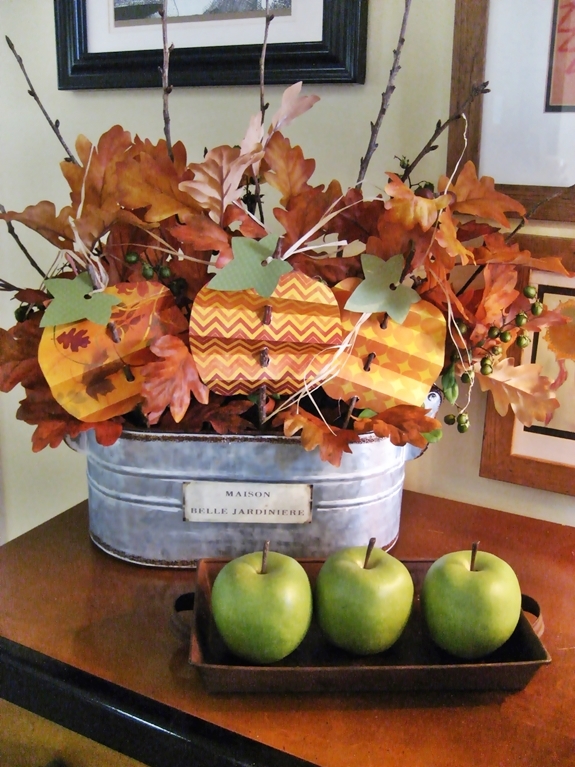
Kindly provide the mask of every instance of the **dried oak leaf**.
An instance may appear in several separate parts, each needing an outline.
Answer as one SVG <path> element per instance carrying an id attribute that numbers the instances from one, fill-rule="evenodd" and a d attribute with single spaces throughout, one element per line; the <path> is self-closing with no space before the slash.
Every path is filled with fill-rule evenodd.
<path id="1" fill-rule="evenodd" d="M 69 249 L 73 247 L 73 233 L 68 219 L 74 216 L 74 209 L 69 206 L 65 207 L 57 215 L 54 203 L 47 201 L 42 201 L 34 205 L 28 206 L 21 212 L 9 211 L 5 213 L 0 213 L 0 218 L 9 221 L 16 221 L 37 232 L 59 249 Z"/>
<path id="2" fill-rule="evenodd" d="M 440 212 L 439 217 L 440 226 L 436 234 L 437 241 L 447 252 L 453 259 L 459 259 L 461 264 L 475 263 L 475 259 L 473 251 L 465 247 L 459 238 L 459 233 L 450 208 L 446 208 Z"/>
<path id="3" fill-rule="evenodd" d="M 401 224 L 410 230 L 419 225 L 424 232 L 431 228 L 437 220 L 440 211 L 446 208 L 452 200 L 452 195 L 444 194 L 430 199 L 419 196 L 394 173 L 386 172 L 390 179 L 384 189 L 391 199 L 385 202 L 385 207 L 388 212 L 388 220 Z"/>
<path id="4" fill-rule="evenodd" d="M 199 214 L 186 216 L 183 224 L 175 225 L 170 228 L 170 234 L 181 243 L 189 243 L 196 251 L 205 252 L 219 251 L 219 256 L 215 265 L 222 267 L 232 259 L 233 255 L 230 243 L 230 235 L 218 224 L 205 215 Z"/>
<path id="5" fill-rule="evenodd" d="M 515 366 L 514 360 L 506 358 L 493 366 L 493 371 L 489 376 L 475 373 L 482 391 L 491 391 L 493 398 L 494 405 L 499 415 L 504 416 L 510 406 L 521 423 L 528 427 L 532 425 L 535 420 L 545 423 L 559 405 L 557 398 L 550 379 L 541 375 L 541 365 L 532 363 Z"/>
<path id="6" fill-rule="evenodd" d="M 505 213 L 514 212 L 521 216 L 526 212 L 523 205 L 510 197 L 495 190 L 494 178 L 484 176 L 478 179 L 475 167 L 472 161 L 467 161 L 459 175 L 455 184 L 450 187 L 450 191 L 456 195 L 456 201 L 451 207 L 458 212 L 493 220 L 506 228 L 510 225 Z M 442 176 L 439 181 L 438 188 L 442 193 L 447 188 L 449 180 L 447 176 Z"/>
<path id="7" fill-rule="evenodd" d="M 250 165 L 263 156 L 263 152 L 252 152 L 242 155 L 239 148 L 225 146 L 221 146 L 210 150 L 202 163 L 193 163 L 188 166 L 194 175 L 192 180 L 183 181 L 179 186 L 180 190 L 190 195 L 200 206 L 208 211 L 210 218 L 218 224 L 222 224 L 224 212 L 229 204 L 238 199 L 243 194 L 242 180 L 243 174 Z"/>
<path id="8" fill-rule="evenodd" d="M 544 257 L 538 258 L 532 257 L 530 251 L 520 249 L 519 243 L 508 244 L 501 233 L 493 233 L 485 236 L 484 241 L 484 246 L 475 249 L 476 263 L 481 264 L 494 262 L 525 266 L 546 271 L 554 272 L 566 276 L 571 276 L 559 257 Z"/>
<path id="9" fill-rule="evenodd" d="M 280 107 L 272 117 L 269 132 L 271 134 L 287 126 L 296 118 L 310 109 L 320 98 L 315 95 L 300 95 L 302 85 L 301 81 L 293 84 L 284 90 Z"/>
<path id="10" fill-rule="evenodd" d="M 56 448 L 67 435 L 73 438 L 86 431 L 94 429 L 96 439 L 102 446 L 111 446 L 120 436 L 123 428 L 121 419 L 115 419 L 93 424 L 77 420 L 63 409 L 54 399 L 47 383 L 43 381 L 33 388 L 26 388 L 26 397 L 21 402 L 16 415 L 17 419 L 37 427 L 32 436 L 32 452 L 38 452 L 48 446 Z"/>
<path id="11" fill-rule="evenodd" d="M 328 462 L 336 467 L 340 466 L 343 453 L 351 453 L 350 444 L 359 442 L 359 435 L 352 430 L 329 426 L 321 419 L 303 410 L 293 407 L 287 412 L 280 413 L 274 420 L 274 426 L 282 422 L 285 436 L 291 437 L 301 430 L 301 443 L 306 451 L 311 451 L 318 447 L 321 460 Z"/>
<path id="12" fill-rule="evenodd" d="M 283 239 L 284 247 L 289 247 L 302 238 L 309 234 L 310 242 L 316 239 L 324 232 L 315 228 L 319 222 L 336 201 L 340 198 L 342 193 L 340 184 L 334 179 L 325 190 L 322 186 L 313 188 L 309 188 L 289 200 L 287 211 L 281 208 L 273 208 L 274 215 L 284 228 L 286 233 Z M 328 231 L 329 223 L 324 231 Z"/>
<path id="13" fill-rule="evenodd" d="M 182 420 L 190 404 L 190 394 L 193 393 L 196 399 L 205 405 L 208 401 L 209 390 L 201 381 L 193 358 L 184 342 L 176 336 L 167 335 L 160 338 L 151 345 L 151 350 L 161 361 L 148 363 L 141 370 L 143 378 L 142 391 L 144 398 L 143 411 L 151 425 L 157 423 L 166 408 L 169 407 L 172 416 L 177 423 Z"/>
<path id="14" fill-rule="evenodd" d="M 214 394 L 209 403 L 202 405 L 196 405 L 188 411 L 182 425 L 185 425 L 186 430 L 192 433 L 198 433 L 202 431 L 205 423 L 211 425 L 215 432 L 222 435 L 244 433 L 254 428 L 251 422 L 240 416 L 253 407 L 253 403 L 247 399 L 233 400 L 225 404 L 225 398 Z"/>
<path id="15" fill-rule="evenodd" d="M 373 432 L 376 436 L 389 439 L 393 445 L 402 446 L 408 443 L 422 449 L 428 445 L 428 441 L 423 435 L 441 429 L 441 422 L 433 417 L 428 416 L 426 408 L 407 405 L 396 405 L 370 418 L 360 418 L 355 420 L 354 425 L 355 430 L 360 433 L 368 433 Z"/>
<path id="16" fill-rule="evenodd" d="M 483 273 L 485 285 L 480 303 L 476 311 L 476 321 L 485 326 L 500 323 L 503 316 L 507 310 L 520 294 L 515 288 L 518 276 L 516 270 L 513 266 L 504 264 L 488 264 Z"/>
<path id="17" fill-rule="evenodd" d="M 296 146 L 292 148 L 290 142 L 280 132 L 276 132 L 268 142 L 265 152 L 265 159 L 270 169 L 264 172 L 264 177 L 267 182 L 281 193 L 280 205 L 286 206 L 291 198 L 310 188 L 308 181 L 315 169 L 315 161 L 311 159 L 306 160 L 300 147 Z"/>
<path id="18" fill-rule="evenodd" d="M 18 324 L 8 330 L 0 329 L 0 391 L 9 392 L 19 383 L 28 386 L 43 378 L 38 362 L 38 347 L 43 330 L 38 326 L 43 313 L 37 312 L 24 322 Z"/>

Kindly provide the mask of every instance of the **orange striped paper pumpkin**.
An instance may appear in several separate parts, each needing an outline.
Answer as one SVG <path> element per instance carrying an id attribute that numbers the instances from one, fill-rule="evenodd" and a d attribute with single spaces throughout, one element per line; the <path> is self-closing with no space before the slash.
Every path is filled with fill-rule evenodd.
<path id="1" fill-rule="evenodd" d="M 388 317 L 385 328 L 380 328 L 383 314 L 373 314 L 362 324 L 350 353 L 342 355 L 342 364 L 335 376 L 322 387 L 330 397 L 348 401 L 354 396 L 358 397 L 357 406 L 381 412 L 387 408 L 400 404 L 421 406 L 443 367 L 446 330 L 445 318 L 441 311 L 428 302 L 422 300 L 412 305 L 405 321 L 400 326 Z M 334 287 L 334 292 L 342 308 L 359 281 L 353 277 Z M 345 336 L 351 332 L 361 315 L 342 309 L 342 321 Z M 370 354 L 374 355 L 368 370 L 364 369 Z"/>
<path id="2" fill-rule="evenodd" d="M 288 394 L 297 391 L 329 362 L 342 339 L 342 332 L 339 307 L 333 292 L 325 285 L 301 273 L 293 271 L 281 277 L 275 290 L 269 298 L 263 298 L 253 289 L 238 291 L 215 291 L 206 286 L 197 295 L 192 308 L 190 323 L 190 347 L 201 378 L 214 392 L 226 395 L 251 393 L 264 383 L 271 394 Z"/>

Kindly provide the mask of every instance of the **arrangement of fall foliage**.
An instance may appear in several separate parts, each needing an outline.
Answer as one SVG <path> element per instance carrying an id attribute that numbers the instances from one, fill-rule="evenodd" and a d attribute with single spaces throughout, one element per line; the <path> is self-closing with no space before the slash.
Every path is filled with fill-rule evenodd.
<path id="1" fill-rule="evenodd" d="M 504 415 L 510 405 L 523 424 L 549 420 L 558 404 L 555 383 L 544 377 L 536 364 L 516 365 L 509 354 L 513 347 L 528 344 L 529 334 L 565 324 L 569 318 L 546 308 L 532 291 L 517 288 L 521 266 L 568 274 L 558 258 L 534 259 L 510 240 L 508 214 L 525 215 L 522 205 L 495 190 L 493 178 L 478 178 L 472 162 L 465 164 L 455 179 L 441 177 L 437 184 L 410 185 L 408 177 L 388 172 L 383 195 L 366 198 L 359 187 L 343 190 L 339 182 L 313 186 L 314 163 L 283 134 L 288 124 L 318 100 L 301 92 L 301 83 L 289 87 L 266 130 L 262 112 L 253 117 L 239 146 L 219 146 L 208 151 L 201 162 L 189 162 L 183 143 L 150 143 L 114 125 L 94 145 L 82 135 L 61 170 L 70 188 L 70 203 L 59 212 L 48 200 L 0 217 L 32 228 L 56 247 L 58 258 L 38 288 L 21 289 L 2 281 L 3 290 L 12 289 L 18 304 L 15 327 L 0 330 L 0 391 L 22 384 L 25 394 L 16 417 L 36 427 L 31 440 L 35 452 L 92 428 L 99 443 L 111 445 L 126 427 L 194 432 L 299 434 L 306 451 L 318 447 L 322 458 L 338 465 L 343 454 L 366 433 L 421 447 L 441 436 L 441 424 L 422 405 L 436 382 L 455 411 L 445 419 L 466 432 L 468 391 L 475 381 L 493 394 L 498 411 Z M 271 223 L 261 215 L 261 188 L 265 183 L 280 192 Z"/>

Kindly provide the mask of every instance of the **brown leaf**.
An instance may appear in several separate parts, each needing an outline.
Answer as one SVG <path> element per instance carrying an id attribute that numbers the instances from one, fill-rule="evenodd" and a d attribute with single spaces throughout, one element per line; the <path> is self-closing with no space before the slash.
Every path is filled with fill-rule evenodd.
<path id="1" fill-rule="evenodd" d="M 287 233 L 284 239 L 284 247 L 289 247 L 306 235 L 314 228 L 326 212 L 341 195 L 341 187 L 337 181 L 332 181 L 326 190 L 322 187 L 310 188 L 290 199 L 288 210 L 275 207 L 273 211 L 276 218 L 282 225 Z M 310 235 L 309 240 L 315 240 L 322 232 L 316 232 Z"/>
<path id="2" fill-rule="evenodd" d="M 425 408 L 406 405 L 396 405 L 370 418 L 358 418 L 354 423 L 354 428 L 360 433 L 368 433 L 372 432 L 377 436 L 384 438 L 389 438 L 392 443 L 397 446 L 402 446 L 408 443 L 422 449 L 428 446 L 428 441 L 423 435 L 441 428 L 441 421 L 427 415 Z"/>
<path id="3" fill-rule="evenodd" d="M 13 211 L 9 211 L 5 213 L 0 213 L 0 218 L 9 221 L 16 221 L 36 231 L 59 249 L 71 249 L 73 244 L 73 234 L 69 222 L 69 218 L 74 215 L 74 209 L 68 205 L 57 215 L 55 206 L 52 202 L 42 201 L 35 205 L 28 206 L 20 213 Z"/>
<path id="4" fill-rule="evenodd" d="M 319 447 L 320 459 L 336 466 L 340 466 L 343 453 L 351 453 L 350 444 L 359 442 L 359 436 L 352 430 L 328 426 L 324 421 L 303 410 L 293 407 L 290 411 L 279 414 L 274 421 L 274 425 L 283 421 L 285 436 L 290 437 L 301 430 L 301 439 L 302 445 L 307 452 Z"/>
<path id="5" fill-rule="evenodd" d="M 190 404 L 190 393 L 192 392 L 197 400 L 205 405 L 208 401 L 210 390 L 201 382 L 194 360 L 187 347 L 180 339 L 174 336 L 167 335 L 160 338 L 150 346 L 151 350 L 161 361 L 149 363 L 142 368 L 143 383 L 142 392 L 144 398 L 143 411 L 151 425 L 157 423 L 164 411 L 168 406 L 175 421 L 180 423 Z"/>
<path id="6" fill-rule="evenodd" d="M 284 90 L 280 107 L 271 120 L 269 132 L 272 133 L 286 127 L 297 117 L 309 110 L 320 98 L 315 95 L 300 95 L 302 85 L 302 81 L 293 84 Z"/>
<path id="7" fill-rule="evenodd" d="M 546 271 L 554 272 L 566 276 L 570 276 L 570 272 L 564 267 L 560 257 L 546 257 L 534 258 L 528 250 L 522 251 L 518 243 L 507 244 L 504 236 L 498 233 L 494 233 L 484 236 L 484 246 L 475 249 L 476 257 L 476 263 L 480 264 L 494 262 L 525 266 Z"/>
<path id="8" fill-rule="evenodd" d="M 518 276 L 515 267 L 502 264 L 488 264 L 483 273 L 485 285 L 481 301 L 476 312 L 476 320 L 485 326 L 500 323 L 506 311 L 520 294 L 515 288 Z"/>
<path id="9" fill-rule="evenodd" d="M 459 175 L 455 184 L 450 187 L 450 191 L 455 193 L 457 200 L 452 206 L 454 211 L 493 220 L 506 228 L 510 225 L 505 213 L 514 212 L 521 216 L 526 212 L 523 205 L 510 197 L 495 190 L 494 178 L 486 176 L 478 179 L 475 167 L 472 161 L 467 161 Z M 448 181 L 447 176 L 442 176 L 439 182 L 439 191 L 445 191 Z"/>
<path id="10" fill-rule="evenodd" d="M 224 397 L 217 395 L 212 395 L 209 403 L 202 405 L 196 405 L 189 410 L 182 422 L 182 426 L 188 431 L 195 433 L 202 432 L 205 424 L 210 424 L 216 433 L 224 435 L 230 433 L 235 434 L 244 433 L 253 429 L 253 424 L 240 416 L 253 407 L 253 403 L 248 399 L 233 400 L 227 404 Z"/>
<path id="11" fill-rule="evenodd" d="M 306 160 L 300 147 L 296 146 L 292 148 L 290 142 L 281 133 L 277 132 L 272 137 L 267 145 L 265 153 L 265 159 L 270 169 L 264 173 L 264 177 L 267 182 L 281 193 L 280 205 L 286 206 L 292 197 L 311 187 L 307 182 L 315 170 L 315 163 L 313 159 Z"/>
<path id="12" fill-rule="evenodd" d="M 500 415 L 504 416 L 510 406 L 520 422 L 529 428 L 535 420 L 545 423 L 547 419 L 559 405 L 557 398 L 550 379 L 541 375 L 541 364 L 527 364 L 515 366 L 514 361 L 510 358 L 506 358 L 493 366 L 493 371 L 489 376 L 475 373 L 482 391 L 491 391 L 495 408 Z"/>
<path id="13" fill-rule="evenodd" d="M 220 226 L 205 215 L 186 216 L 184 224 L 171 227 L 170 232 L 179 242 L 190 243 L 197 251 L 219 251 L 218 267 L 222 266 L 233 258 L 230 242 L 230 235 Z"/>
<path id="14" fill-rule="evenodd" d="M 0 328 L 0 391 L 9 392 L 19 383 L 28 386 L 43 378 L 38 362 L 38 347 L 43 330 L 38 326 L 43 313 L 37 312 L 24 322 L 17 324 L 8 331 Z"/>
<path id="15" fill-rule="evenodd" d="M 189 195 L 203 208 L 207 210 L 212 220 L 218 224 L 222 224 L 224 212 L 228 205 L 239 198 L 243 194 L 242 178 L 245 171 L 255 160 L 260 159 L 263 153 L 249 153 L 245 155 L 240 155 L 240 149 L 227 146 L 218 146 L 207 153 L 203 162 L 190 164 L 189 168 L 194 174 L 193 180 L 181 182 L 179 188 Z"/>

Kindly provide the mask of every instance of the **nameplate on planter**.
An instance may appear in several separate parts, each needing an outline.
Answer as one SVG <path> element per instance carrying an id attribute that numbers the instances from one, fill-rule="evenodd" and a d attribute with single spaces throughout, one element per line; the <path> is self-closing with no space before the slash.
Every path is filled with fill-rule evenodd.
<path id="1" fill-rule="evenodd" d="M 312 522 L 312 486 L 307 484 L 200 481 L 185 482 L 183 487 L 184 501 L 184 519 L 193 522 L 234 523 L 300 524 Z"/>

